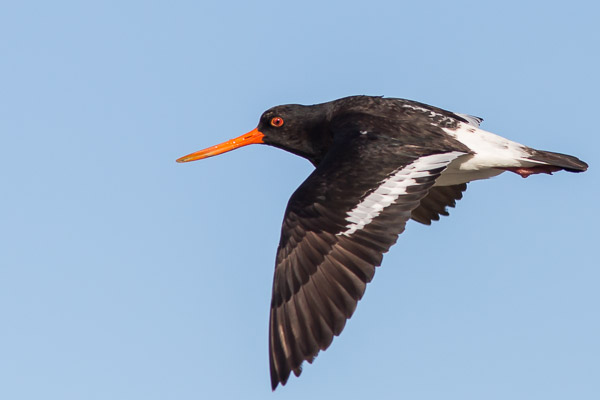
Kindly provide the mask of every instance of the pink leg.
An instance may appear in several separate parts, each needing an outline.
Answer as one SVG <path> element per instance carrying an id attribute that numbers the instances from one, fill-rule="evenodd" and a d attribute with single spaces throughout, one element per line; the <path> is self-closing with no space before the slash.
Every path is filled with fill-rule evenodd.
<path id="1" fill-rule="evenodd" d="M 548 165 L 540 165 L 542 166 L 526 167 L 513 167 L 499 168 L 501 169 L 513 172 L 525 178 L 533 174 L 537 174 L 541 173 L 552 174 L 552 172 L 556 172 L 562 170 L 562 168 Z"/>

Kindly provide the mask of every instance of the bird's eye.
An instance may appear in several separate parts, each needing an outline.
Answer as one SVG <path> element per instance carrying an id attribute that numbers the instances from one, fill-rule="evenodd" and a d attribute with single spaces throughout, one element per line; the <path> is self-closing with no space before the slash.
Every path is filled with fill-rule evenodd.
<path id="1" fill-rule="evenodd" d="M 276 127 L 280 127 L 282 126 L 284 122 L 282 118 L 280 117 L 273 117 L 270 122 L 272 126 Z"/>

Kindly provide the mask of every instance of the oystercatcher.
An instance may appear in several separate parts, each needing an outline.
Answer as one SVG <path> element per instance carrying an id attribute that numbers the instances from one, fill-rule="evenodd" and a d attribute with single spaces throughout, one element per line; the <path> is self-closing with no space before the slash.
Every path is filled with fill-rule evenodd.
<path id="1" fill-rule="evenodd" d="M 249 144 L 268 144 L 308 159 L 316 168 L 291 197 L 286 208 L 276 260 L 270 313 L 269 352 L 272 390 L 280 383 L 285 385 L 292 371 L 299 377 L 303 361 L 311 362 L 320 350 L 325 350 L 342 330 L 355 309 L 383 256 L 396 241 L 409 219 L 428 225 L 448 213 L 446 207 L 454 207 L 471 181 L 489 178 L 509 170 L 525 178 L 533 174 L 559 171 L 584 172 L 588 164 L 572 156 L 533 149 L 480 129 L 482 119 L 403 99 L 363 96 L 354 96 L 316 105 L 285 105 L 273 107 L 262 114 L 257 128 L 239 137 L 180 158 L 180 163 L 211 157 Z"/>

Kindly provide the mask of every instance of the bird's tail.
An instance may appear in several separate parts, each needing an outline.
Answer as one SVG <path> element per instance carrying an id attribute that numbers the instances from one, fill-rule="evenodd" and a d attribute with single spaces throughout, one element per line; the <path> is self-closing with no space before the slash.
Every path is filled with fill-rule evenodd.
<path id="1" fill-rule="evenodd" d="M 531 149 L 532 154 L 528 159 L 539 162 L 571 172 L 583 172 L 587 170 L 588 166 L 589 165 L 576 157 L 564 154 Z"/>
<path id="2" fill-rule="evenodd" d="M 576 157 L 564 154 L 546 151 L 537 150 L 528 148 L 527 151 L 529 154 L 523 161 L 535 162 L 535 165 L 523 167 L 515 167 L 503 168 L 516 173 L 525 178 L 533 174 L 542 173 L 546 173 L 550 174 L 557 171 L 563 170 L 571 172 L 583 172 L 587 170 L 588 164 L 582 161 Z"/>

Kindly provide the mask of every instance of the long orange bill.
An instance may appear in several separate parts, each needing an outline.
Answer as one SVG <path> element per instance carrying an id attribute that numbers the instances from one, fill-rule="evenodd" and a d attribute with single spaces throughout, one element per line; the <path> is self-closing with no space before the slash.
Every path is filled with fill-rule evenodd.
<path id="1" fill-rule="evenodd" d="M 243 135 L 220 144 L 187 155 L 176 160 L 176 161 L 180 163 L 198 160 L 221 154 L 247 145 L 264 143 L 263 140 L 264 134 L 256 128 L 255 129 Z"/>

